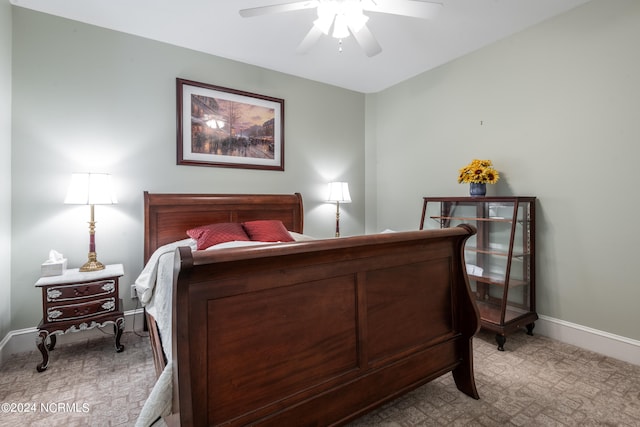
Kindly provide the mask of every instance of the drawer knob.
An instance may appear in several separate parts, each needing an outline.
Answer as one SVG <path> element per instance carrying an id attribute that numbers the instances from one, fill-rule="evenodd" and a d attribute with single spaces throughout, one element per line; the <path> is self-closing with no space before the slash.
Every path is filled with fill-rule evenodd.
<path id="1" fill-rule="evenodd" d="M 90 311 L 91 310 L 87 307 L 81 308 L 76 307 L 75 309 L 74 307 L 74 315 L 77 316 L 83 316 L 89 313 Z"/>
<path id="2" fill-rule="evenodd" d="M 84 287 L 78 287 L 74 288 L 74 292 L 75 296 L 83 296 L 87 295 L 90 291 L 90 288 L 86 286 Z"/>

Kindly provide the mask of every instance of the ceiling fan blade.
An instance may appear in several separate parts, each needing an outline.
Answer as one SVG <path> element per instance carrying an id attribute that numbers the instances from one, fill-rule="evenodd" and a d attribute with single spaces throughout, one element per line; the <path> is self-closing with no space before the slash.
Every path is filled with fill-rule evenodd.
<path id="1" fill-rule="evenodd" d="M 368 57 L 372 57 L 376 55 L 382 51 L 381 47 L 369 29 L 365 24 L 360 30 L 356 32 L 352 31 L 354 37 L 365 53 Z"/>
<path id="2" fill-rule="evenodd" d="M 324 33 L 317 27 L 314 24 L 312 27 L 298 47 L 297 46 L 296 52 L 300 54 L 306 53 L 318 40 Z"/>
<path id="3" fill-rule="evenodd" d="M 252 8 L 242 9 L 239 12 L 242 17 L 251 17 L 269 14 L 281 13 L 286 12 L 307 9 L 313 8 L 318 6 L 318 0 L 304 0 L 302 1 L 298 1 L 287 3 L 265 6 Z"/>
<path id="4" fill-rule="evenodd" d="M 443 7 L 443 3 L 415 0 L 370 0 L 363 3 L 363 9 L 367 11 L 374 12 L 392 14 L 427 19 L 434 17 Z"/>

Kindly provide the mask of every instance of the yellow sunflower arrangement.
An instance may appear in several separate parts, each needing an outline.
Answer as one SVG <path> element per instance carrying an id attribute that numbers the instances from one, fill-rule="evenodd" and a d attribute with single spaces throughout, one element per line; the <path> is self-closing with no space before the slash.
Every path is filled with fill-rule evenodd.
<path id="1" fill-rule="evenodd" d="M 491 160 L 484 160 L 474 159 L 470 164 L 459 170 L 458 183 L 495 184 L 499 179 L 499 173 L 493 168 Z"/>

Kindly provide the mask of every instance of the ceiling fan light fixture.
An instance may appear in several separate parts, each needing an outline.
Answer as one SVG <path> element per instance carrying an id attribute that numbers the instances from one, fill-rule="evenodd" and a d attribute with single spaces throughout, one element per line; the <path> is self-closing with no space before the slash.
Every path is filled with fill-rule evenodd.
<path id="1" fill-rule="evenodd" d="M 324 34 L 338 39 L 341 47 L 342 40 L 352 35 L 357 43 L 369 58 L 382 52 L 382 48 L 367 25 L 369 18 L 364 12 L 370 12 L 403 16 L 425 19 L 431 18 L 444 5 L 436 0 L 294 0 L 287 3 L 269 5 L 240 10 L 240 16 L 249 17 L 315 8 L 318 17 L 296 50 L 299 54 L 308 51 Z"/>
<path id="2" fill-rule="evenodd" d="M 341 39 L 349 37 L 350 33 L 349 32 L 346 16 L 342 15 L 343 14 L 339 14 L 335 17 L 333 33 L 332 35 L 334 38 Z"/>
<path id="3" fill-rule="evenodd" d="M 338 12 L 338 6 L 334 1 L 330 0 L 331 1 L 321 1 L 318 5 L 316 10 L 318 18 L 314 21 L 314 25 L 325 35 L 329 35 L 332 26 L 334 22 L 335 17 Z"/>

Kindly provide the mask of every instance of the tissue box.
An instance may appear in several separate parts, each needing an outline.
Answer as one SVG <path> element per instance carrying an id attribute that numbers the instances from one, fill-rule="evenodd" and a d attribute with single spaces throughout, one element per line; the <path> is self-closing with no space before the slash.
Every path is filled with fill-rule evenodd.
<path id="1" fill-rule="evenodd" d="M 67 259 L 65 258 L 60 261 L 54 262 L 46 262 L 41 265 L 41 277 L 56 276 L 63 274 L 67 267 Z"/>

